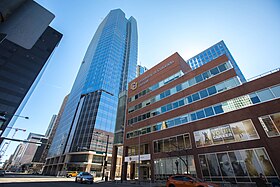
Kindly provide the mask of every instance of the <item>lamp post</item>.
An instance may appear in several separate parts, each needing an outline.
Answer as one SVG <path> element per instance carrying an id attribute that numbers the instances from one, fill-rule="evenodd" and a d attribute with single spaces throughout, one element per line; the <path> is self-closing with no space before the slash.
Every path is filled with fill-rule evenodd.
<path id="1" fill-rule="evenodd" d="M 105 169 L 106 171 L 107 165 L 107 156 L 108 148 L 109 140 L 109 136 L 107 133 L 106 137 L 107 135 L 106 145 L 105 154 L 103 164 L 102 181 L 104 179 Z"/>
<path id="2" fill-rule="evenodd" d="M 140 185 L 140 135 L 141 135 L 139 132 L 139 139 L 138 152 L 138 182 Z"/>

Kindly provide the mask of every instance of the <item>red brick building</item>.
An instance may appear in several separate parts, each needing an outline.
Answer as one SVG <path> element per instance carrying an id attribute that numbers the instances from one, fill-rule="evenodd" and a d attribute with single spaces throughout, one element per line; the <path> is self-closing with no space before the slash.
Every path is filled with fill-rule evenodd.
<path id="1" fill-rule="evenodd" d="M 157 180 L 164 179 L 175 173 L 188 173 L 210 181 L 220 182 L 225 181 L 241 183 L 253 183 L 259 174 L 263 173 L 267 181 L 270 182 L 277 179 L 280 173 L 280 162 L 278 158 L 280 154 L 280 71 L 273 72 L 244 83 L 241 82 L 228 58 L 224 55 L 196 69 L 192 70 L 179 54 L 175 53 L 163 61 L 135 79 L 129 84 L 125 131 L 124 138 L 124 165 L 123 175 L 132 179 L 136 178 Z"/>

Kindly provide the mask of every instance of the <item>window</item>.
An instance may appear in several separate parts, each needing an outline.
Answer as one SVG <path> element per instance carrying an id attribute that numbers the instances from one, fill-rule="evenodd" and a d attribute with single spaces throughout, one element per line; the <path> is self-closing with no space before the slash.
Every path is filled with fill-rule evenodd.
<path id="1" fill-rule="evenodd" d="M 176 91 L 178 92 L 182 90 L 182 85 L 180 84 L 176 86 Z"/>
<path id="2" fill-rule="evenodd" d="M 209 71 L 205 72 L 202 74 L 202 75 L 205 80 L 209 78 L 211 76 Z"/>
<path id="3" fill-rule="evenodd" d="M 207 88 L 209 95 L 212 95 L 216 93 L 217 91 L 215 87 L 216 86 L 212 86 L 212 87 Z"/>
<path id="4" fill-rule="evenodd" d="M 280 97 L 280 85 L 276 85 L 278 86 L 271 87 L 271 90 L 276 97 Z"/>
<path id="5" fill-rule="evenodd" d="M 226 90 L 225 84 L 223 82 L 221 83 L 217 85 L 216 84 L 216 88 L 217 92 L 222 92 L 220 91 Z"/>
<path id="6" fill-rule="evenodd" d="M 204 98 L 208 96 L 208 94 L 206 90 L 204 89 L 205 90 L 201 90 L 199 93 L 201 98 Z"/>
<path id="7" fill-rule="evenodd" d="M 167 111 L 166 106 L 162 106 L 161 109 L 162 113 L 166 112 Z"/>
<path id="8" fill-rule="evenodd" d="M 196 82 L 198 83 L 202 81 L 203 81 L 203 79 L 202 75 L 199 75 L 195 77 Z"/>
<path id="9" fill-rule="evenodd" d="M 196 93 L 192 95 L 193 102 L 194 101 L 201 99 L 200 98 L 198 93 Z"/>
<path id="10" fill-rule="evenodd" d="M 169 96 L 171 94 L 170 91 L 171 90 L 166 90 L 165 93 L 165 97 Z"/>
<path id="11" fill-rule="evenodd" d="M 249 94 L 251 100 L 253 104 L 261 102 L 260 101 L 260 100 L 258 96 L 254 93 L 253 94 Z"/>
<path id="12" fill-rule="evenodd" d="M 196 112 L 197 118 L 198 119 L 206 118 L 205 117 L 205 115 L 203 110 L 198 111 Z"/>
<path id="13" fill-rule="evenodd" d="M 268 137 L 278 136 L 280 135 L 279 130 L 280 132 L 280 113 L 275 113 L 277 114 L 266 115 L 268 116 L 259 117 L 259 119 Z"/>
<path id="14" fill-rule="evenodd" d="M 193 78 L 188 81 L 190 86 L 194 85 L 195 83 L 196 85 L 195 79 Z"/>
<path id="15" fill-rule="evenodd" d="M 218 66 L 219 71 L 222 72 L 226 70 L 227 69 L 225 65 L 226 64 L 222 64 Z"/>
<path id="16" fill-rule="evenodd" d="M 178 102 L 174 102 L 173 105 L 173 109 L 175 109 L 179 106 Z"/>
<path id="17" fill-rule="evenodd" d="M 210 71 L 212 75 L 215 75 L 219 73 L 219 71 L 217 67 L 214 68 L 210 70 Z"/>
<path id="18" fill-rule="evenodd" d="M 160 99 L 163 99 L 165 96 L 165 92 L 164 92 L 160 94 Z"/>
<path id="19" fill-rule="evenodd" d="M 269 89 L 264 89 L 266 90 L 258 91 L 257 94 L 259 97 L 261 101 L 266 101 L 274 98 L 274 97 L 272 93 Z"/>
<path id="20" fill-rule="evenodd" d="M 206 108 L 204 109 L 206 116 L 206 117 L 214 115 L 214 112 L 212 107 L 208 107 L 210 108 Z"/>
<path id="21" fill-rule="evenodd" d="M 187 99 L 189 104 L 190 103 L 192 102 L 192 96 L 188 96 Z"/>
<path id="22" fill-rule="evenodd" d="M 172 105 L 171 104 L 167 104 L 166 106 L 167 110 L 168 111 L 172 110 Z"/>
<path id="23" fill-rule="evenodd" d="M 197 114 L 193 113 L 191 114 L 190 114 L 192 122 L 193 121 L 197 119 L 196 116 L 196 115 Z"/>
<path id="24" fill-rule="evenodd" d="M 184 104 L 184 99 L 180 100 L 179 100 L 178 104 L 179 102 L 179 106 L 183 106 Z"/>
<path id="25" fill-rule="evenodd" d="M 181 122 L 180 118 L 176 118 L 174 121 L 175 125 L 176 126 L 181 124 Z"/>
<path id="26" fill-rule="evenodd" d="M 214 105 L 214 110 L 216 114 L 219 114 L 224 112 L 222 108 L 222 105 L 220 104 L 215 106 Z"/>

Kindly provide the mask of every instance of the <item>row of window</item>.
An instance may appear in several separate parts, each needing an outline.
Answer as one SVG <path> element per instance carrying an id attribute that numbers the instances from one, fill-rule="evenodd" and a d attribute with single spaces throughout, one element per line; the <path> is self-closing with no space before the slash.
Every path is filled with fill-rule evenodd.
<path id="1" fill-rule="evenodd" d="M 241 84 L 238 78 L 236 77 L 227 80 L 215 85 L 199 91 L 193 94 L 183 98 L 171 103 L 169 103 L 165 105 L 141 115 L 138 116 L 128 120 L 128 124 L 130 125 L 154 116 L 173 110 L 177 108 L 191 103 L 205 98 L 215 94 L 219 93 L 237 86 Z"/>
<path id="2" fill-rule="evenodd" d="M 196 111 L 179 116 L 175 118 L 169 119 L 150 126 L 135 130 L 127 133 L 126 136 L 127 138 L 131 138 L 139 136 L 139 135 L 153 132 L 158 131 L 176 126 L 192 122 L 198 120 L 213 116 L 224 113 L 236 110 L 250 106 L 259 103 L 265 102 L 276 98 L 280 98 L 280 84 L 275 86 L 271 87 L 258 91 L 245 95 L 226 101 L 207 107 Z"/>
<path id="3" fill-rule="evenodd" d="M 206 180 L 219 181 L 225 180 L 231 182 L 254 182 L 255 178 L 259 176 L 261 172 L 270 183 L 273 178 L 277 178 L 277 174 L 271 161 L 265 149 L 266 148 L 260 148 L 246 149 L 240 150 L 236 150 L 224 152 L 210 153 L 206 154 L 198 155 L 201 172 L 203 176 Z"/>
<path id="4" fill-rule="evenodd" d="M 177 93 L 199 83 L 208 79 L 227 70 L 232 68 L 232 66 L 230 62 L 229 61 L 227 62 L 222 64 L 203 73 L 198 75 L 197 76 L 186 81 L 185 82 L 178 85 L 159 94 L 134 106 L 133 106 L 128 109 L 128 113 L 130 113 L 145 107 L 150 104 L 154 103 L 169 96 Z"/>
<path id="5" fill-rule="evenodd" d="M 131 102 L 145 95 L 150 92 L 155 90 L 163 86 L 180 77 L 185 74 L 181 71 L 180 71 L 175 74 L 155 84 L 148 88 L 133 96 L 128 99 L 128 102 Z"/>
<path id="6" fill-rule="evenodd" d="M 164 139 L 156 140 L 153 142 L 154 148 L 154 153 L 167 152 L 169 152 L 181 150 L 191 149 L 191 145 L 190 134 L 188 133 L 180 135 L 177 136 L 171 137 L 169 137 Z"/>

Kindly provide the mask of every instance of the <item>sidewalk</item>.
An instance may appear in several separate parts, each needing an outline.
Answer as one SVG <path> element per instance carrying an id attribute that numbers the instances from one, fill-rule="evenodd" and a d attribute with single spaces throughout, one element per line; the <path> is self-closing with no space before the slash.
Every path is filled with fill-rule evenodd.
<path id="1" fill-rule="evenodd" d="M 140 182 L 140 185 L 138 181 L 136 181 L 130 180 L 121 182 L 121 180 L 117 180 L 113 181 L 109 181 L 105 183 L 108 183 L 115 184 L 123 186 L 132 187 L 166 187 L 165 183 L 166 182 L 162 183 L 157 182 L 153 183 L 148 182 L 150 181 Z M 106 182 L 101 180 L 102 181 L 96 181 L 97 183 L 102 182 Z"/>

